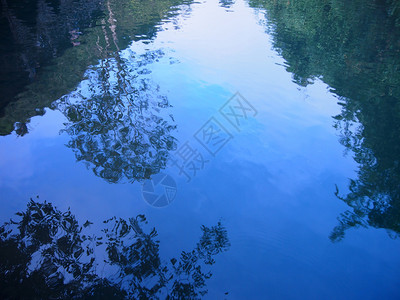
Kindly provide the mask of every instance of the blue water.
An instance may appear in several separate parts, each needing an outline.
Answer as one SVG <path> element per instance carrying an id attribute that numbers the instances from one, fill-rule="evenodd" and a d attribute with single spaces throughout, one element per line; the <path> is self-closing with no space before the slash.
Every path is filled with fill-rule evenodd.
<path id="1" fill-rule="evenodd" d="M 93 230 L 100 230 L 102 221 L 113 216 L 125 218 L 143 214 L 157 230 L 162 260 L 179 254 L 181 250 L 193 248 L 198 240 L 201 225 L 211 226 L 220 221 L 226 228 L 230 243 L 229 249 L 217 255 L 211 270 L 213 276 L 207 281 L 208 299 L 397 299 L 400 293 L 400 241 L 389 237 L 385 229 L 371 228 L 349 228 L 341 241 L 333 242 L 329 238 L 334 227 L 338 225 L 338 216 L 349 208 L 335 196 L 336 185 L 342 195 L 348 192 L 349 180 L 357 178 L 358 163 L 339 141 L 339 133 L 333 126 L 333 117 L 342 111 L 337 97 L 322 79 L 315 79 L 314 84 L 303 87 L 293 82 L 291 73 L 286 70 L 287 62 L 274 48 L 271 34 L 265 28 L 266 18 L 263 10 L 251 8 L 246 1 L 238 0 L 230 8 L 222 7 L 217 1 L 207 0 L 190 5 L 190 10 L 159 23 L 155 37 L 149 40 L 139 40 L 120 50 L 120 56 L 133 65 L 140 54 L 161 50 L 163 54 L 145 66 L 145 71 L 137 79 L 146 78 L 151 85 L 149 102 L 159 95 L 166 96 L 171 106 L 158 109 L 152 106 L 153 113 L 175 127 L 169 132 L 176 140 L 174 151 L 188 143 L 206 162 L 194 173 L 187 169 L 190 179 L 170 162 L 159 171 L 170 176 L 176 184 L 176 194 L 168 205 L 161 207 L 150 206 L 143 197 L 143 185 L 146 180 L 132 180 L 123 175 L 116 184 L 95 174 L 90 159 L 77 161 L 77 150 L 66 146 L 75 137 L 66 131 L 71 125 L 62 108 L 65 101 L 81 104 L 94 92 L 90 90 L 90 72 L 100 65 L 101 61 L 87 68 L 86 75 L 73 91 L 57 100 L 52 108 L 45 108 L 45 115 L 33 117 L 28 125 L 29 133 L 21 137 L 14 133 L 0 138 L 0 218 L 4 223 L 17 212 L 25 210 L 28 200 L 37 196 L 64 211 L 70 208 L 80 222 L 91 221 Z M 209 151 L 199 143 L 205 125 L 211 119 L 225 129 L 225 140 Z M 242 96 L 249 115 L 238 109 L 240 125 L 232 115 L 231 123 L 221 112 L 225 104 Z M 111 82 L 118 79 L 111 73 Z"/>

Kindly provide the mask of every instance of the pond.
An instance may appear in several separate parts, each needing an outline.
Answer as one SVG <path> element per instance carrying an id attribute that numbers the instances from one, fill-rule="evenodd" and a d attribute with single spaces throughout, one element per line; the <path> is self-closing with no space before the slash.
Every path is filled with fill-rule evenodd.
<path id="1" fill-rule="evenodd" d="M 0 299 L 398 299 L 400 295 L 400 24 L 400 6 L 397 1 L 233 0 L 146 0 L 16 1 L 3 0 L 0 30 L 2 34 L 0 80 Z"/>

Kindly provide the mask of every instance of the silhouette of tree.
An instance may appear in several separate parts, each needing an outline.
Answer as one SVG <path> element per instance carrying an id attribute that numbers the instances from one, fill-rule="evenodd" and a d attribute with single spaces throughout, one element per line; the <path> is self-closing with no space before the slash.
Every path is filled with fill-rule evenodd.
<path id="1" fill-rule="evenodd" d="M 155 299 L 163 298 L 170 299 L 198 299 L 207 293 L 206 282 L 211 276 L 210 271 L 204 272 L 204 268 L 215 263 L 214 256 L 230 248 L 226 230 L 221 223 L 211 227 L 201 226 L 202 235 L 195 249 L 188 252 L 182 251 L 179 259 L 173 258 L 166 262 L 159 257 L 159 241 L 155 240 L 158 232 L 153 228 L 148 234 L 144 228 L 147 223 L 145 216 L 141 215 L 127 220 L 115 217 L 104 221 L 105 227 L 99 236 L 88 231 L 92 223 L 87 221 L 81 226 L 71 211 L 61 212 L 50 203 L 31 200 L 25 212 L 16 213 L 19 220 L 7 222 L 0 227 L 0 297 L 4 299 Z M 111 269 L 109 276 L 98 270 Z M 108 259 L 101 262 L 101 250 Z"/>

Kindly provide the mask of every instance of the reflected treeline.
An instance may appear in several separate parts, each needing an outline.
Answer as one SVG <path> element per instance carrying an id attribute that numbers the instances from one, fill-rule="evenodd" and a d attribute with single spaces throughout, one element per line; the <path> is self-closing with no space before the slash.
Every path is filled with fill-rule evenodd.
<path id="1" fill-rule="evenodd" d="M 99 59 L 112 56 L 115 52 L 127 47 L 132 40 L 149 39 L 154 37 L 162 20 L 175 17 L 181 9 L 180 4 L 190 4 L 191 1 L 181 0 L 150 0 L 146 1 L 128 0 L 83 0 L 77 1 L 67 0 L 53 1 L 37 0 L 31 1 L 17 0 L 13 1 L 2 0 L 2 12 L 0 30 L 5 38 L 0 49 L 1 78 L 0 87 L 2 98 L 0 102 L 0 135 L 7 135 L 15 129 L 19 135 L 27 134 L 29 128 L 27 124 L 32 116 L 44 114 L 44 108 L 50 107 L 52 102 L 74 90 L 83 77 L 88 66 L 97 64 Z"/>
<path id="2" fill-rule="evenodd" d="M 27 85 L 35 81 L 41 68 L 47 65 L 51 59 L 62 55 L 65 49 L 77 44 L 76 39 L 83 29 L 95 26 L 96 17 L 101 13 L 102 2 L 97 0 L 75 1 L 66 0 L 52 1 L 38 0 L 34 1 L 14 0 L 1 0 L 2 12 L 0 27 L 2 34 L 2 46 L 0 50 L 1 59 L 0 64 L 0 89 L 1 93 L 0 108 L 0 117 L 5 115 L 4 109 L 23 89 Z"/>
<path id="3" fill-rule="evenodd" d="M 71 211 L 61 212 L 50 203 L 31 200 L 28 204 L 26 211 L 17 213 L 17 220 L 12 220 L 0 226 L 0 299 L 186 299 L 198 299 L 207 293 L 206 281 L 211 277 L 210 266 L 215 263 L 214 256 L 229 249 L 230 244 L 227 235 L 227 231 L 221 223 L 211 227 L 201 226 L 202 234 L 198 243 L 191 251 L 182 251 L 180 257 L 165 261 L 160 258 L 160 243 L 157 239 L 157 229 L 146 229 L 147 223 L 145 216 L 141 215 L 126 220 L 115 217 L 103 222 L 103 228 L 100 234 L 91 232 L 91 222 L 87 221 L 81 225 Z"/>
<path id="4" fill-rule="evenodd" d="M 340 216 L 338 225 L 333 231 L 330 237 L 333 242 L 343 238 L 347 229 L 360 226 L 387 229 L 392 237 L 400 235 L 400 41 L 400 2 L 392 0 L 374 1 L 358 1 L 299 0 L 293 1 L 267 0 L 263 1 L 253 0 L 249 4 L 254 7 L 266 9 L 267 27 L 273 37 L 274 47 L 286 61 L 286 69 L 293 74 L 293 79 L 298 85 L 307 86 L 316 78 L 323 80 L 339 98 L 342 109 L 341 114 L 335 117 L 335 126 L 341 134 L 340 142 L 352 153 L 359 166 L 357 179 L 351 180 L 348 193 L 343 195 L 338 189 L 336 195 L 351 208 Z"/>

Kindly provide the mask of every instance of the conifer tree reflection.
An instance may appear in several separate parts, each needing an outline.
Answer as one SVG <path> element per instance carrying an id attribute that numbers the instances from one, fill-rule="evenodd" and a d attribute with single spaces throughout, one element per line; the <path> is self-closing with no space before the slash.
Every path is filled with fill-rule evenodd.
<path id="1" fill-rule="evenodd" d="M 211 227 L 201 226 L 202 234 L 199 244 L 190 252 L 182 252 L 180 257 L 166 262 L 159 257 L 159 241 L 156 240 L 157 232 L 154 228 L 149 232 L 145 229 L 147 222 L 144 214 L 128 220 L 114 217 L 104 222 L 105 227 L 100 235 L 91 233 L 89 220 L 81 226 L 71 211 L 61 212 L 50 203 L 31 200 L 25 212 L 17 213 L 19 220 L 3 224 L 0 229 L 0 298 L 5 299 L 23 298 L 64 299 L 86 299 L 90 298 L 119 299 L 157 299 L 161 297 L 169 299 L 196 299 L 207 293 L 206 282 L 212 275 L 209 271 L 205 272 L 204 268 L 215 263 L 213 256 L 227 250 L 230 246 L 226 230 L 221 223 Z M 106 261 L 101 259 L 101 251 L 105 251 Z"/>

